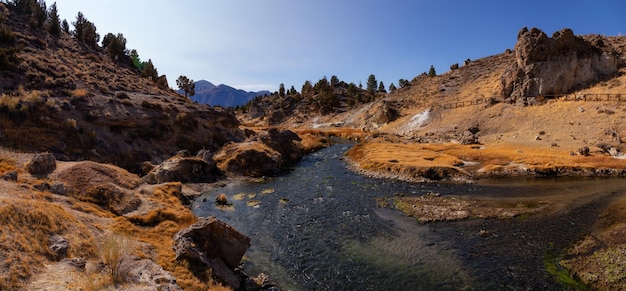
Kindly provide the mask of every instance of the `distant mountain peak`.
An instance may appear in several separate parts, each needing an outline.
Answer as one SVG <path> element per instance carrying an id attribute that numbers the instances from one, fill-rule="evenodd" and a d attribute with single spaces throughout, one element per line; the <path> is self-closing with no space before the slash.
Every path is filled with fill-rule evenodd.
<path id="1" fill-rule="evenodd" d="M 270 91 L 247 91 L 239 89 L 223 84 L 216 85 L 206 80 L 200 80 L 195 82 L 195 95 L 189 97 L 194 101 L 200 103 L 208 104 L 212 106 L 231 107 L 235 107 L 239 105 L 244 105 L 257 96 L 262 95 L 269 95 Z M 178 90 L 179 93 L 183 94 L 183 90 Z"/>

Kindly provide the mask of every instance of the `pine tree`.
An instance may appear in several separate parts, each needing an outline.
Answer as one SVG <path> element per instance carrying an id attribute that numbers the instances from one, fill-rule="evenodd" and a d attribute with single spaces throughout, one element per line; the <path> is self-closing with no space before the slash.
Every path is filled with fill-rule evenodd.
<path id="1" fill-rule="evenodd" d="M 69 24 L 65 18 L 62 22 L 61 26 L 63 31 L 68 34 L 70 34 L 70 28 Z"/>
<path id="2" fill-rule="evenodd" d="M 48 14 L 48 29 L 49 33 L 56 36 L 60 35 L 61 31 L 61 27 L 60 20 L 58 13 L 56 2 L 54 2 L 50 8 Z"/>
<path id="3" fill-rule="evenodd" d="M 302 94 L 305 97 L 307 97 L 313 94 L 312 93 L 313 88 L 310 81 L 307 80 L 303 85 L 301 90 Z"/>
<path id="4" fill-rule="evenodd" d="M 279 95 L 280 97 L 284 97 L 285 95 L 285 87 L 284 83 L 281 83 L 279 86 Z"/>
<path id="5" fill-rule="evenodd" d="M 154 82 L 156 82 L 158 77 L 158 72 L 156 68 L 154 66 L 151 60 L 149 58 L 148 62 L 144 63 L 144 66 L 141 74 L 142 76 L 143 77 L 148 79 Z"/>
<path id="6" fill-rule="evenodd" d="M 79 11 L 75 22 L 72 22 L 75 28 L 72 33 L 74 37 L 78 40 L 83 42 L 87 45 L 93 48 L 96 48 L 98 43 L 100 39 L 100 35 L 97 32 L 96 26 L 91 22 L 86 19 L 83 14 Z"/>
<path id="7" fill-rule="evenodd" d="M 184 91 L 185 93 L 185 97 L 191 96 L 195 95 L 195 82 L 187 77 L 180 75 L 176 82 L 179 89 Z"/>
<path id="8" fill-rule="evenodd" d="M 395 83 L 391 83 L 389 86 L 389 90 L 391 94 L 392 93 L 396 91 L 397 89 L 395 85 L 393 84 Z"/>
<path id="9" fill-rule="evenodd" d="M 435 69 L 433 65 L 431 65 L 428 73 L 428 76 L 432 77 L 437 76 Z"/>
<path id="10" fill-rule="evenodd" d="M 143 72 L 144 64 L 140 59 L 137 50 L 133 49 L 130 52 L 130 56 L 132 64 L 138 69 Z"/>
<path id="11" fill-rule="evenodd" d="M 378 87 L 378 92 L 383 93 L 387 93 L 383 82 L 381 80 Z"/>
<path id="12" fill-rule="evenodd" d="M 123 34 L 119 33 L 116 35 L 111 34 L 113 33 L 108 33 L 104 38 L 102 42 L 102 46 L 108 50 L 110 56 L 113 60 L 121 62 L 125 59 L 127 59 L 126 52 L 126 44 L 127 40 L 124 38 Z"/>
<path id="13" fill-rule="evenodd" d="M 377 85 L 378 85 L 374 74 L 371 74 L 368 78 L 366 90 L 371 94 L 373 95 L 375 94 L 377 89 Z"/>

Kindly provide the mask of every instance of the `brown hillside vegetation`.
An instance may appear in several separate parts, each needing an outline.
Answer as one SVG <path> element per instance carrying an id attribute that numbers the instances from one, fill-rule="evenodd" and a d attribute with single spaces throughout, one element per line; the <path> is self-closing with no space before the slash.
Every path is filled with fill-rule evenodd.
<path id="1" fill-rule="evenodd" d="M 115 164 L 139 173 L 140 164 L 145 161 L 158 163 L 175 154 L 178 150 L 185 149 L 195 152 L 202 148 L 215 150 L 228 141 L 241 140 L 244 136 L 237 128 L 239 123 L 233 115 L 223 110 L 195 103 L 171 90 L 142 76 L 142 72 L 128 62 L 114 61 L 104 48 L 90 47 L 64 32 L 56 36 L 29 24 L 29 15 L 8 8 L 7 4 L 1 3 L 3 37 L 10 40 L 1 46 L 14 53 L 15 65 L 3 69 L 0 79 L 0 125 L 3 129 L 0 135 L 0 144 L 24 151 L 51 151 L 59 158 L 74 160 L 86 159 Z"/>
<path id="2" fill-rule="evenodd" d="M 59 162 L 55 171 L 46 177 L 33 177 L 23 168 L 32 155 L 26 154 L 17 154 L 2 150 L 0 156 L 4 166 L 0 176 L 17 169 L 18 181 L 0 179 L 0 217 L 3 226 L 0 230 L 0 243 L 3 247 L 0 266 L 0 290 L 38 290 L 42 288 L 52 288 L 56 290 L 99 290 L 112 288 L 128 290 L 153 290 L 157 288 L 155 282 L 164 288 L 170 284 L 181 287 L 186 290 L 226 289 L 213 283 L 208 273 L 193 273 L 185 263 L 174 260 L 173 242 L 171 238 L 178 230 L 195 222 L 196 218 L 179 200 L 183 186 L 178 182 L 152 186 L 144 185 L 137 176 L 117 167 L 89 162 Z M 110 264 L 102 254 L 109 239 L 116 239 L 115 249 L 124 248 L 122 264 L 126 273 L 120 275 L 121 282 L 101 271 L 97 264 Z M 151 276 L 163 276 L 161 280 L 126 281 L 125 277 L 145 268 L 153 268 L 154 261 L 164 269 L 159 272 L 154 270 Z M 50 244 L 56 234 L 68 242 L 67 253 L 61 256 L 51 250 Z M 52 193 L 46 185 L 54 185 L 60 183 L 68 190 L 66 195 Z M 120 210 L 119 202 L 135 200 Z M 108 191 L 94 191 L 94 186 L 105 187 Z"/>

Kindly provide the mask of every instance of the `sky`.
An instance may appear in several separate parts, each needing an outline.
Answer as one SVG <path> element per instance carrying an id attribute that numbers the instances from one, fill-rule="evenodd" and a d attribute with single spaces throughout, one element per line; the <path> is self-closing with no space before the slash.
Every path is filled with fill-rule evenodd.
<path id="1" fill-rule="evenodd" d="M 550 35 L 563 28 L 570 28 L 577 34 L 597 34 L 611 36 L 626 34 L 626 0 L 530 0 L 526 1 L 492 0 L 388 0 L 384 1 L 362 0 L 186 0 L 179 1 L 147 0 L 56 0 L 60 16 L 71 24 L 80 10 L 89 21 L 94 23 L 101 37 L 108 33 L 122 33 L 127 40 L 127 49 L 136 49 L 143 61 L 151 59 L 160 74 L 167 75 L 170 87 L 176 87 L 176 80 L 181 74 L 195 80 L 206 80 L 216 84 L 224 84 L 249 91 L 267 90 L 276 92 L 282 82 L 289 89 L 292 85 L 299 91 L 306 80 L 316 83 L 321 78 L 335 75 L 342 81 L 366 85 L 368 77 L 372 74 L 386 86 L 393 82 L 397 87 L 399 79 L 411 79 L 434 66 L 438 74 L 447 72 L 452 64 L 498 54 L 515 45 L 518 31 L 524 27 L 537 27 Z M 47 0 L 48 7 L 55 1 Z"/>

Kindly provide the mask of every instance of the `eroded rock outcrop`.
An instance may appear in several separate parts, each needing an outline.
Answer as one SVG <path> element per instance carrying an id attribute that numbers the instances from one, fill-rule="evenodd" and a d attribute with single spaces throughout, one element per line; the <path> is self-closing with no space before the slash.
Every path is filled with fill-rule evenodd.
<path id="1" fill-rule="evenodd" d="M 601 39 L 590 41 L 575 35 L 571 29 L 563 29 L 548 37 L 542 30 L 535 28 L 530 29 L 524 28 L 518 32 L 518 40 L 515 46 L 516 62 L 504 72 L 501 78 L 502 84 L 502 94 L 505 98 L 512 97 L 513 101 L 521 102 L 519 97 L 534 97 L 543 95 L 568 93 L 575 89 L 590 85 L 616 73 L 619 65 L 619 57 L 612 47 L 606 46 Z"/>
<path id="2" fill-rule="evenodd" d="M 220 173 L 215 161 L 209 157 L 200 156 L 192 157 L 186 152 L 182 152 L 165 161 L 159 165 L 152 168 L 148 174 L 142 178 L 145 182 L 152 184 L 171 182 L 181 182 L 185 183 L 190 182 L 200 182 L 211 183 L 216 181 Z"/>
<path id="3" fill-rule="evenodd" d="M 219 168 L 226 173 L 233 175 L 240 175 L 253 177 L 274 176 L 279 174 L 292 165 L 299 161 L 303 154 L 299 143 L 300 139 L 297 134 L 287 130 L 270 129 L 267 132 L 258 134 L 251 137 L 245 142 L 241 143 L 231 143 L 223 147 L 220 151 L 215 154 L 214 158 Z"/>
<path id="4" fill-rule="evenodd" d="M 234 270 L 238 267 L 242 258 L 250 244 L 250 239 L 227 224 L 214 217 L 210 217 L 199 221 L 189 227 L 178 232 L 174 237 L 176 257 L 177 260 L 184 259 L 203 265 L 212 269 L 212 274 L 220 281 L 227 284 L 236 290 L 240 288 L 242 283 L 242 278 L 236 274 Z"/>

